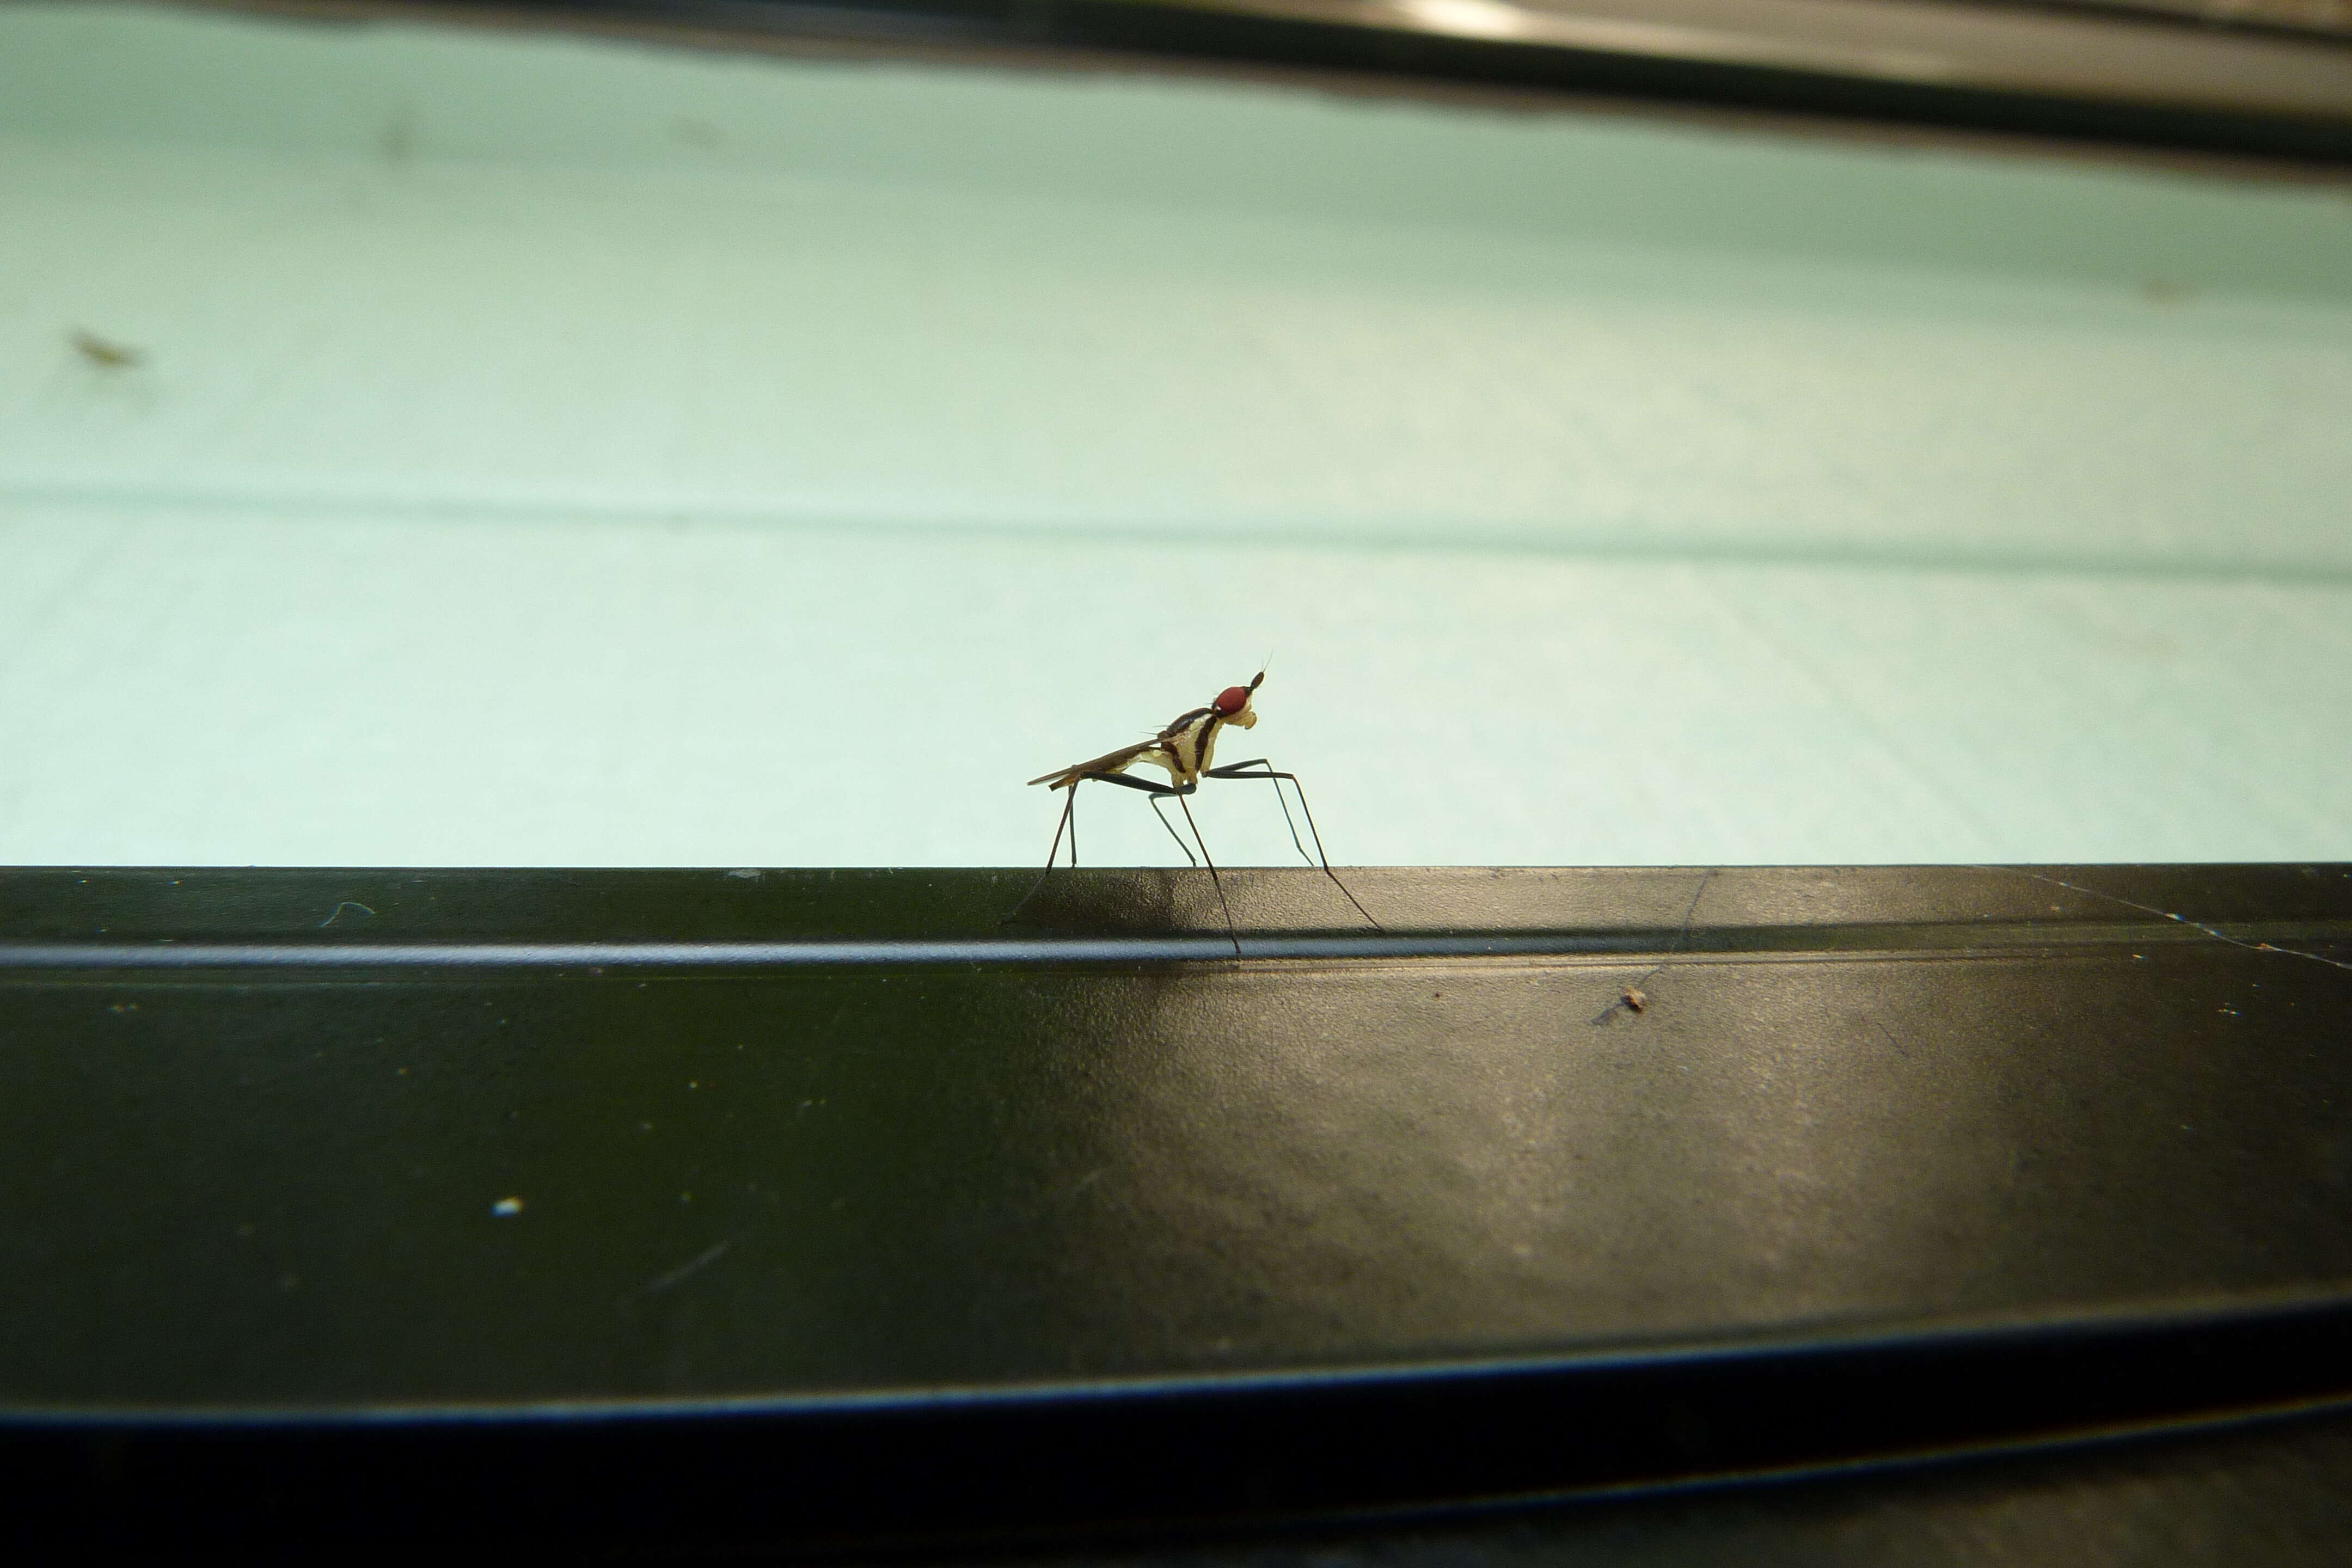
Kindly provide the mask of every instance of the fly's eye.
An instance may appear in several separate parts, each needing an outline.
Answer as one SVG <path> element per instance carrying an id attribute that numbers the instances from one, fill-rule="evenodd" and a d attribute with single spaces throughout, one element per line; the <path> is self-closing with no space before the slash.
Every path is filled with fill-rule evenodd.
<path id="1" fill-rule="evenodd" d="M 1239 712 L 1248 701 L 1251 694 L 1247 687 L 1234 686 L 1225 689 L 1216 699 L 1215 707 L 1220 713 L 1228 716 Z"/>

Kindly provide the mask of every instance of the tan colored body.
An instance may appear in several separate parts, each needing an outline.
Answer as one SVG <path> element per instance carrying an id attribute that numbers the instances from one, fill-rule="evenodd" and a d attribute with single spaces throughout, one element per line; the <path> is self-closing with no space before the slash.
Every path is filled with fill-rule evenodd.
<path id="1" fill-rule="evenodd" d="M 1211 707 L 1193 710 L 1179 716 L 1150 740 L 1032 779 L 1030 784 L 1049 784 L 1055 789 L 1068 788 L 1087 773 L 1119 773 L 1141 763 L 1164 768 L 1179 789 L 1196 786 L 1203 772 L 1213 765 L 1217 733 L 1228 723 L 1248 730 L 1257 721 L 1253 700 L 1245 700 L 1240 710 L 1228 716 Z"/>
<path id="2" fill-rule="evenodd" d="M 1262 757 L 1216 769 L 1213 757 L 1220 731 L 1230 723 L 1248 730 L 1255 725 L 1254 695 L 1265 678 L 1263 668 L 1247 684 L 1221 690 L 1211 704 L 1181 713 L 1150 739 L 1044 774 L 1028 782 L 1067 792 L 1044 872 L 1013 912 L 1029 903 L 1052 872 L 1066 832 L 1070 840 L 1070 866 L 1077 867 L 1076 808 L 1077 784 L 1088 778 L 1147 794 L 1160 820 L 1192 865 L 1205 866 L 1223 911 L 1236 961 L 1244 955 L 1241 942 L 1215 864 L 1194 820 L 1188 799 L 1205 778 L 1263 780 L 1274 788 L 1277 802 L 1283 802 L 1282 781 L 1289 782 L 1316 847 L 1310 857 L 1285 802 L 1280 808 L 1301 856 L 1317 865 L 1375 931 L 1381 926 L 1332 871 L 1296 774 L 1276 770 Z M 1165 769 L 1172 783 L 1165 785 L 1124 775 L 1139 763 Z M 1190 846 L 1160 808 L 1172 795 L 1193 837 Z"/>

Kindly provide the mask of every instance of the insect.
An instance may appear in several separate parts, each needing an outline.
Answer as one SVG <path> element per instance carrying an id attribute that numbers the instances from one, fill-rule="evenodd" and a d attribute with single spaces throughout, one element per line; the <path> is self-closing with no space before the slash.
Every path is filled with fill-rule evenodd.
<path id="1" fill-rule="evenodd" d="M 70 344 L 89 363 L 110 370 L 135 368 L 143 362 L 144 354 L 138 349 L 107 340 L 86 331 L 78 329 L 68 334 Z"/>
<path id="2" fill-rule="evenodd" d="M 1338 878 L 1325 854 L 1302 788 L 1294 773 L 1274 770 L 1268 759 L 1259 758 L 1223 766 L 1213 766 L 1213 752 L 1220 732 L 1229 725 L 1247 730 L 1257 722 L 1253 698 L 1265 678 L 1263 669 L 1245 686 L 1226 687 L 1210 704 L 1182 712 L 1150 739 L 1042 775 L 1028 782 L 1067 793 L 1045 870 L 1013 913 L 1034 897 L 1054 868 L 1066 830 L 1070 839 L 1070 865 L 1076 867 L 1075 810 L 1077 784 L 1089 779 L 1149 794 L 1155 814 L 1192 865 L 1207 865 L 1237 958 L 1242 949 L 1219 874 L 1187 804 L 1203 779 L 1264 779 L 1273 784 L 1295 845 L 1311 866 L 1317 863 L 1360 915 L 1377 930 L 1383 929 Z M 1281 785 L 1286 779 L 1297 795 L 1315 847 L 1311 857 L 1298 835 Z M 1175 797 L 1193 837 L 1189 846 L 1164 814 L 1164 801 Z M 1128 770 L 1144 763 L 1165 770 L 1172 782 L 1166 784 L 1129 775 Z"/>

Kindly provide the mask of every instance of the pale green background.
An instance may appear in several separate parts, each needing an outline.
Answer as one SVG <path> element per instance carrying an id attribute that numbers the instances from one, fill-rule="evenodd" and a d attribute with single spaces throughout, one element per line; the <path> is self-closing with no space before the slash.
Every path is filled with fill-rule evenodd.
<path id="1" fill-rule="evenodd" d="M 2347 187 L 1578 113 L 1469 109 L 1209 80 L 751 58 L 549 36 L 295 24 L 191 11 L 0 5 L 0 862 L 992 864 L 1041 858 L 1052 805 L 1021 780 L 1149 729 L 1274 658 L 1253 746 L 1305 774 L 1336 858 L 1389 864 L 2352 858 L 2352 205 Z M 1089 860 L 1172 858 L 1139 799 L 1103 792 L 1085 805 Z M 1270 802 L 1220 785 L 1202 825 L 1234 862 L 1287 855 Z M 84 363 L 76 327 L 145 350 L 136 370 Z"/>

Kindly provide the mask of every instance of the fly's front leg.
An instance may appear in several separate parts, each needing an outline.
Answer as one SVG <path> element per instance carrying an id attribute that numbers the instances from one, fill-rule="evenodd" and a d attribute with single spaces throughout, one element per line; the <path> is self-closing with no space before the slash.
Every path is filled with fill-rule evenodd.
<path id="1" fill-rule="evenodd" d="M 1318 863 L 1316 855 L 1310 855 L 1299 838 L 1279 781 L 1288 779 L 1296 789 L 1297 782 L 1294 774 L 1273 772 L 1266 759 L 1258 759 L 1208 770 L 1202 777 L 1227 779 L 1249 779 L 1263 778 L 1274 783 L 1277 799 L 1295 847 L 1310 866 Z M 1317 840 L 1317 855 L 1321 853 L 1319 837 Z M 1320 863 L 1326 870 L 1329 869 L 1327 858 Z M 1302 809 L 1306 806 L 1302 790 L 1300 795 Z M 1309 816 L 1310 834 L 1314 827 Z"/>
<path id="2" fill-rule="evenodd" d="M 1208 770 L 1202 777 L 1234 780 L 1265 779 L 1273 784 L 1296 847 L 1304 858 L 1308 858 L 1306 847 L 1300 841 L 1282 792 L 1281 781 L 1287 780 L 1297 795 L 1315 849 L 1310 864 L 1318 863 L 1325 874 L 1375 930 L 1385 930 L 1346 887 L 1331 867 L 1323 847 L 1305 794 L 1295 773 L 1273 770 L 1268 759 L 1259 758 Z"/>
<path id="3" fill-rule="evenodd" d="M 1294 773 L 1273 771 L 1267 759 L 1254 760 L 1214 768 L 1205 772 L 1202 777 L 1223 779 L 1264 779 L 1274 784 L 1278 803 L 1296 847 L 1309 865 L 1319 864 L 1328 872 L 1330 868 L 1304 795 Z M 1314 837 L 1315 851 L 1311 856 L 1297 833 L 1296 820 L 1291 816 L 1280 784 L 1286 779 L 1298 793 L 1302 810 L 1307 817 L 1310 834 Z"/>

